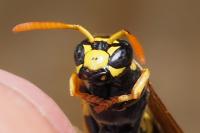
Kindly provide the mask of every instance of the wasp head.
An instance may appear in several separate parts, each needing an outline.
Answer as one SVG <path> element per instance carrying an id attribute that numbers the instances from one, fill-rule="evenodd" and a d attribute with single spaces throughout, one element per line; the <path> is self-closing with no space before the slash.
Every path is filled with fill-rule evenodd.
<path id="1" fill-rule="evenodd" d="M 131 65 L 132 57 L 133 59 L 132 52 L 133 53 L 131 45 L 126 41 L 124 40 L 117 40 L 110 44 L 107 42 L 107 38 L 95 38 L 95 41 L 91 43 L 87 40 L 82 41 L 76 48 L 74 55 L 76 65 L 76 69 L 77 73 L 81 79 L 88 80 L 89 82 L 98 83 L 105 83 L 110 81 L 114 78 L 116 78 L 122 75 L 127 69 Z"/>

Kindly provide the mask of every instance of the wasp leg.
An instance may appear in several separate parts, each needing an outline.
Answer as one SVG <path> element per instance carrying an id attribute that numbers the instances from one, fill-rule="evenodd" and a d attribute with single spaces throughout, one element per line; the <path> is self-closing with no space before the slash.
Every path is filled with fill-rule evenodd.
<path id="1" fill-rule="evenodd" d="M 98 133 L 99 132 L 99 128 L 97 123 L 95 119 L 90 115 L 89 110 L 89 105 L 84 101 L 82 102 L 83 106 L 83 110 L 84 122 L 84 129 L 85 133 Z"/>
<path id="2" fill-rule="evenodd" d="M 141 120 L 140 127 L 140 132 L 143 133 L 156 133 L 154 132 L 153 131 L 153 125 L 154 127 L 153 122 L 153 116 L 149 109 L 150 108 L 146 108 L 142 118 Z"/>
<path id="3" fill-rule="evenodd" d="M 140 77 L 137 81 L 132 89 L 132 92 L 131 93 L 133 97 L 133 99 L 137 99 L 140 98 L 141 95 L 149 79 L 150 74 L 149 69 L 145 68 L 144 70 L 143 68 L 143 71 Z"/>
<path id="4" fill-rule="evenodd" d="M 136 82 L 132 89 L 131 94 L 127 95 L 122 95 L 118 97 L 118 102 L 123 102 L 128 101 L 134 99 L 139 99 L 149 79 L 150 74 L 149 69 L 146 68 L 142 70 L 142 73 L 138 80 Z"/>
<path id="5" fill-rule="evenodd" d="M 148 81 L 150 74 L 149 70 L 147 69 L 143 69 L 142 75 L 140 77 L 137 81 L 132 89 L 131 94 L 132 95 L 122 95 L 118 97 L 118 101 L 121 102 L 128 101 L 133 99 L 137 99 L 140 98 L 141 95 Z"/>
<path id="6" fill-rule="evenodd" d="M 84 84 L 82 80 L 80 80 L 76 73 L 72 73 L 72 74 L 69 81 L 70 91 L 70 95 L 73 96 L 77 96 L 81 95 L 80 90 L 80 88 L 84 86 Z"/>
<path id="7" fill-rule="evenodd" d="M 87 133 L 98 133 L 99 132 L 99 128 L 97 123 L 94 118 L 90 115 L 88 116 L 84 116 L 84 117 L 86 128 Z"/>
<path id="8" fill-rule="evenodd" d="M 89 110 L 89 106 L 86 102 L 82 100 L 83 110 L 83 114 L 84 118 L 85 126 L 84 126 L 87 133 L 98 133 L 99 128 L 94 118 L 90 115 Z M 85 97 L 85 93 L 80 92 L 81 87 L 84 87 L 84 84 L 83 83 L 79 78 L 76 73 L 73 73 L 70 78 L 70 95 L 72 96 Z"/>

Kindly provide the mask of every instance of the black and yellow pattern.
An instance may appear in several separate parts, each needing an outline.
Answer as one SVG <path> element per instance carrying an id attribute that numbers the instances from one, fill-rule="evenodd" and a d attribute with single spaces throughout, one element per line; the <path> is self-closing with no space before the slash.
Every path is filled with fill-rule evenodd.
<path id="1" fill-rule="evenodd" d="M 77 96 L 83 99 L 83 113 L 85 120 L 85 124 L 86 130 L 90 133 L 162 133 L 162 131 L 169 133 L 182 133 L 182 131 L 167 110 L 152 88 L 148 81 L 150 74 L 149 70 L 147 68 L 143 68 L 140 64 L 145 64 L 145 60 L 144 53 L 141 46 L 137 40 L 132 34 L 125 30 L 121 30 L 117 32 L 109 37 L 94 37 L 90 32 L 80 25 L 60 23 L 61 22 L 30 22 L 26 23 L 20 24 L 13 28 L 13 32 L 18 32 L 34 30 L 59 29 L 72 29 L 80 32 L 88 38 L 81 42 L 76 48 L 74 55 L 76 66 L 76 73 L 73 73 L 70 79 L 70 96 Z M 118 39 L 124 36 L 127 37 L 128 41 Z M 150 110 L 146 107 L 148 103 Z"/>
<path id="2" fill-rule="evenodd" d="M 121 75 L 125 72 L 126 68 L 129 67 L 133 58 L 132 55 L 132 49 L 130 45 L 128 45 L 128 42 L 120 40 L 115 41 L 113 44 L 109 44 L 106 42 L 109 38 L 96 37 L 94 42 L 90 43 L 89 41 L 85 40 L 78 45 L 75 51 L 74 58 L 75 56 L 76 67 L 76 71 L 79 76 L 85 79 L 90 79 L 91 75 L 92 76 L 92 80 L 96 79 L 96 80 L 100 81 L 102 80 L 115 78 Z M 100 72 L 94 76 L 94 73 L 97 73 L 97 71 L 102 71 Z"/>
<path id="3" fill-rule="evenodd" d="M 116 40 L 110 44 L 108 42 L 109 38 L 97 37 L 93 43 L 91 43 L 87 40 L 82 41 L 76 48 L 74 55 L 76 64 L 77 75 L 85 82 L 86 86 L 81 88 L 81 91 L 90 94 L 101 97 L 105 99 L 109 99 L 111 97 L 122 95 L 127 93 L 131 93 L 133 86 L 141 75 L 141 70 L 133 60 L 133 53 L 131 45 L 127 41 L 123 40 Z M 112 133 L 123 132 L 135 132 L 141 129 L 147 133 L 151 132 L 149 128 L 150 123 L 148 121 L 148 129 L 143 127 L 139 128 L 141 118 L 143 122 L 146 121 L 146 115 L 142 118 L 144 109 L 147 103 L 148 91 L 144 90 L 141 99 L 137 103 L 133 100 L 116 104 L 106 111 L 101 113 L 97 113 L 93 110 L 93 106 L 85 102 L 84 102 L 83 106 L 85 122 L 85 126 L 89 132 L 93 133 L 97 132 L 101 133 L 108 132 Z M 141 125 L 146 125 L 146 123 Z"/>

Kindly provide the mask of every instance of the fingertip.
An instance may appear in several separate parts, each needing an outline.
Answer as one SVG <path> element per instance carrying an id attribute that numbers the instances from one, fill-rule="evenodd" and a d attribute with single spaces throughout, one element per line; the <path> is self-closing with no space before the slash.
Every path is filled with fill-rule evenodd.
<path id="1" fill-rule="evenodd" d="M 74 128 L 68 119 L 62 111 L 54 101 L 37 87 L 28 81 L 12 74 L 4 71 L 0 69 L 0 103 L 1 107 L 0 116 L 0 132 L 7 133 L 14 133 L 12 132 L 19 133 L 26 132 L 33 133 L 37 132 L 48 133 L 73 133 L 75 132 Z"/>

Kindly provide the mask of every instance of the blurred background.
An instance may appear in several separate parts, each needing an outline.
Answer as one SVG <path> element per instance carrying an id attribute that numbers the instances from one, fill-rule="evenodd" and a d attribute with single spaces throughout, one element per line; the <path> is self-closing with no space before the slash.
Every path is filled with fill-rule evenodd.
<path id="1" fill-rule="evenodd" d="M 76 0 L 59 0 L 61 1 L 45 0 L 41 1 L 37 0 L 32 1 L 24 0 L 0 0 L 0 69 L 3 69 L 25 78 L 37 85 L 51 97 L 55 100 L 57 104 L 61 107 L 74 125 L 82 129 L 82 117 L 81 108 L 79 103 L 79 99 L 69 96 L 69 91 L 68 82 L 70 75 L 75 69 L 73 58 L 73 52 L 75 47 L 80 41 L 84 39 L 83 35 L 77 32 L 70 30 L 36 31 L 17 34 L 13 34 L 11 30 L 13 26 L 19 23 L 30 21 L 58 21 L 75 24 L 80 24 L 87 28 L 92 33 L 96 35 L 109 35 L 123 28 L 127 29 L 137 36 L 144 48 L 146 54 L 148 67 L 151 69 L 151 80 L 157 92 L 171 113 L 186 133 L 195 133 L 199 132 L 200 110 L 200 99 L 199 95 L 200 91 L 199 85 L 200 49 L 200 2 L 196 0 L 168 0 L 164 1 L 160 0 L 143 1 L 129 0 L 124 1 L 108 0 L 95 1 L 91 0 L 78 1 Z"/>

